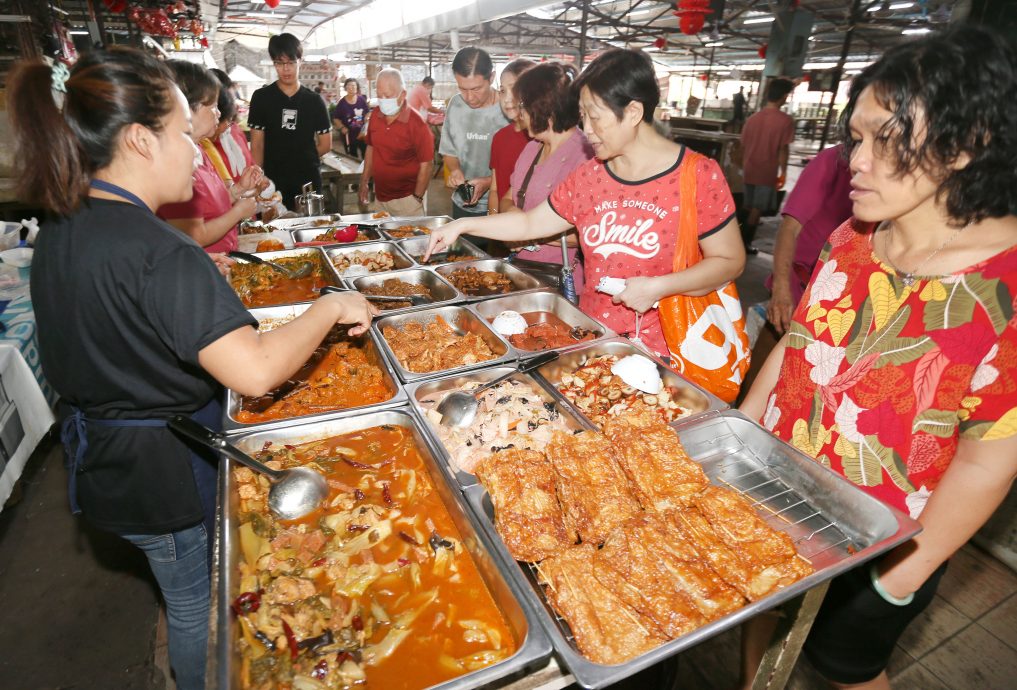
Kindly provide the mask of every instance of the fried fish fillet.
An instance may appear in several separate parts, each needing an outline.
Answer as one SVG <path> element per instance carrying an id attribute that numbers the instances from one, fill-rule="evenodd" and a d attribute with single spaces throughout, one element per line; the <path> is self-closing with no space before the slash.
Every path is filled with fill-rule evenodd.
<path id="1" fill-rule="evenodd" d="M 594 575 L 604 586 L 617 594 L 620 599 L 654 622 L 663 633 L 673 638 L 685 634 L 742 606 L 746 601 L 737 591 L 727 584 L 693 548 L 677 539 L 670 513 L 643 513 L 618 526 L 594 557 Z"/>
<path id="2" fill-rule="evenodd" d="M 545 451 L 556 474 L 557 494 L 563 510 L 566 527 L 570 535 L 576 534 L 584 543 L 599 544 L 607 537 L 613 527 L 639 512 L 638 503 L 630 492 L 627 480 L 615 461 L 611 445 L 602 434 L 586 431 L 574 435 L 559 431 L 554 434 Z"/>
<path id="3" fill-rule="evenodd" d="M 476 475 L 489 493 L 495 509 L 495 526 L 514 559 L 537 562 L 568 548 L 575 543 L 566 532 L 563 515 L 555 490 L 554 473 L 546 457 L 541 452 L 511 449 L 487 456 L 476 468 Z"/>
<path id="4" fill-rule="evenodd" d="M 707 557 L 724 577 L 748 598 L 754 601 L 779 588 L 784 587 L 812 573 L 813 569 L 805 560 L 799 557 L 790 538 L 784 533 L 773 529 L 757 515 L 749 501 L 733 491 L 712 485 L 696 496 L 695 504 L 719 541 L 734 557 L 728 555 L 706 536 L 696 541 L 708 553 Z M 686 521 L 678 527 L 689 533 L 703 533 L 703 523 L 687 516 Z"/>
<path id="5" fill-rule="evenodd" d="M 690 505 L 695 495 L 710 483 L 701 467 L 687 455 L 676 433 L 653 412 L 646 411 L 612 418 L 603 426 L 605 436 L 611 441 L 617 452 L 615 457 L 631 484 L 636 497 L 645 510 L 660 511 Z"/>
<path id="6" fill-rule="evenodd" d="M 554 609 L 567 620 L 581 653 L 594 662 L 604 664 L 618 664 L 646 652 L 667 641 L 654 624 L 629 607 L 593 576 L 593 561 L 595 546 L 582 543 L 544 561 L 539 568 L 541 579 L 546 586 L 546 597 Z"/>

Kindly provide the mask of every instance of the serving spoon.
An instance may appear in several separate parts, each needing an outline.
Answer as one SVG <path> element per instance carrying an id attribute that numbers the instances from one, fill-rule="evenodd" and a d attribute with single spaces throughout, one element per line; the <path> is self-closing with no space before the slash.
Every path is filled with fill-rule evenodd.
<path id="1" fill-rule="evenodd" d="M 281 519 L 290 520 L 302 517 L 314 511 L 328 495 L 329 487 L 323 475 L 312 469 L 303 467 L 281 470 L 274 470 L 259 462 L 228 442 L 223 434 L 213 431 L 184 415 L 175 415 L 168 420 L 168 428 L 192 441 L 228 457 L 251 469 L 268 477 L 271 483 L 268 500 L 269 509 Z"/>
<path id="2" fill-rule="evenodd" d="M 389 302 L 410 302 L 411 306 L 419 306 L 433 303 L 433 298 L 427 295 L 409 295 L 403 296 L 381 295 L 372 295 L 361 293 L 368 301 Z M 359 291 L 332 286 L 325 286 L 320 289 L 320 294 L 326 294 L 336 292 L 357 292 Z"/>
<path id="3" fill-rule="evenodd" d="M 557 359 L 560 354 L 556 351 L 550 351 L 539 355 L 525 362 L 517 363 L 513 370 L 486 383 L 472 391 L 456 391 L 446 395 L 436 407 L 436 411 L 442 415 L 440 422 L 443 426 L 464 427 L 469 426 L 473 421 L 479 409 L 478 395 L 519 373 L 527 373 Z"/>
<path id="4" fill-rule="evenodd" d="M 275 262 L 270 261 L 256 255 L 240 251 L 234 250 L 227 253 L 228 256 L 250 263 L 261 265 L 265 265 L 281 273 L 291 279 L 298 279 L 306 277 L 311 274 L 314 268 L 314 262 L 309 260 L 301 263 L 298 268 L 292 269 Z"/>

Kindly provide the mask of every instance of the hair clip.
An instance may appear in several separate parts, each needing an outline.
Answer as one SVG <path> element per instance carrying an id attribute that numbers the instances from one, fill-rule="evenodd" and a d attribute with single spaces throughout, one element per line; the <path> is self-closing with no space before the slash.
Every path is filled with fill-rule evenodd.
<path id="1" fill-rule="evenodd" d="M 66 82 L 70 76 L 69 71 L 66 65 L 59 61 L 54 61 L 51 71 L 52 89 L 62 93 L 66 93 Z"/>

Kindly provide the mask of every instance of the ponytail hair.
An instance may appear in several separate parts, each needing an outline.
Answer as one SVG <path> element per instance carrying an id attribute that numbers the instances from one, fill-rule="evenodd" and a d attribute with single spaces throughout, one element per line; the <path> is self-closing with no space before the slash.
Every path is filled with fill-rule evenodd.
<path id="1" fill-rule="evenodd" d="M 42 61 L 26 61 L 15 66 L 8 81 L 8 107 L 15 143 L 17 190 L 20 199 L 37 204 L 56 214 L 67 215 L 75 210 L 87 194 L 90 179 L 96 171 L 109 166 L 116 155 L 122 130 L 132 124 L 140 124 L 159 134 L 174 105 L 172 74 L 161 62 L 142 52 L 127 47 L 87 52 L 73 67 L 65 84 L 62 113 L 54 99 L 52 69 Z"/>

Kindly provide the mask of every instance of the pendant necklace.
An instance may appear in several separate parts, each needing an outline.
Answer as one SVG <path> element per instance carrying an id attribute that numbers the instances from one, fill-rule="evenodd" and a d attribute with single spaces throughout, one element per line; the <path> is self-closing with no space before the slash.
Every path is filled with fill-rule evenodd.
<path id="1" fill-rule="evenodd" d="M 892 222 L 890 224 L 884 244 L 884 252 L 888 261 L 903 283 L 904 287 L 911 287 L 916 281 L 921 269 L 930 261 L 942 250 L 954 241 L 967 226 L 966 225 L 956 229 L 943 243 L 923 260 L 911 271 L 905 271 L 898 267 L 890 255 L 890 245 L 895 226 Z"/>

